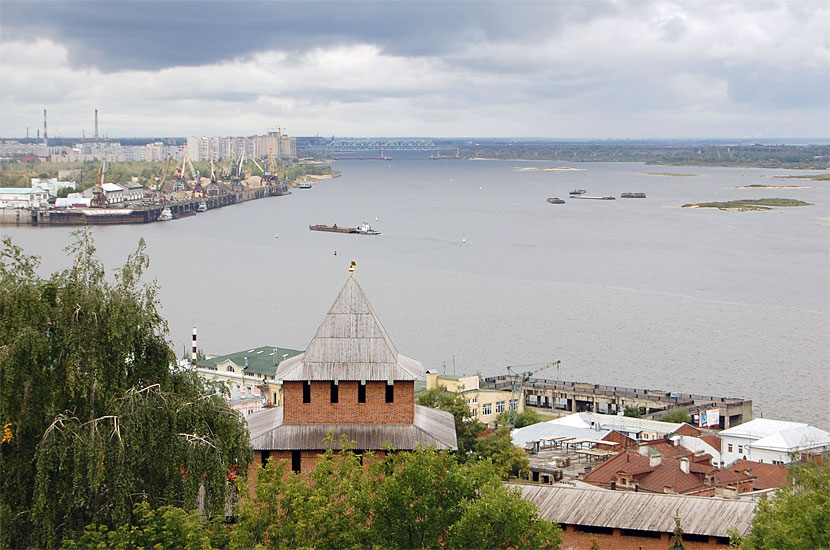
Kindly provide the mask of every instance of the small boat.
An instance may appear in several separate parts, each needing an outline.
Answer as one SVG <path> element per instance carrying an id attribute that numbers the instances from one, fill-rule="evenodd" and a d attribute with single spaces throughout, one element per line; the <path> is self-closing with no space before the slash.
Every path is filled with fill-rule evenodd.
<path id="1" fill-rule="evenodd" d="M 615 197 L 611 196 L 593 196 L 577 195 L 575 196 L 571 196 L 571 198 L 577 199 L 600 200 L 615 200 Z"/>
<path id="2" fill-rule="evenodd" d="M 369 235 L 380 235 L 381 233 L 373 229 L 367 222 L 364 222 L 356 228 L 356 233 L 360 234 Z"/>
<path id="3" fill-rule="evenodd" d="M 160 221 L 169 221 L 173 219 L 173 215 L 171 209 L 169 208 L 163 208 L 157 220 Z"/>
<path id="4" fill-rule="evenodd" d="M 307 181 L 304 181 L 300 183 L 298 187 L 301 189 L 308 189 L 312 188 L 312 184 Z"/>
<path id="5" fill-rule="evenodd" d="M 206 203 L 205 201 L 201 201 L 198 206 L 197 208 L 197 212 L 203 212 L 207 211 L 208 208 Z"/>
<path id="6" fill-rule="evenodd" d="M 620 197 L 623 198 L 646 198 L 646 194 L 641 192 L 631 193 L 633 192 L 623 192 L 625 193 L 621 193 Z"/>
<path id="7" fill-rule="evenodd" d="M 569 195 L 582 195 L 586 193 L 586 190 L 584 189 L 577 189 L 575 190 L 571 191 L 570 190 Z"/>
<path id="8" fill-rule="evenodd" d="M 563 204 L 566 202 L 565 201 L 557 197 L 550 197 L 546 199 L 548 203 L 553 204 Z"/>

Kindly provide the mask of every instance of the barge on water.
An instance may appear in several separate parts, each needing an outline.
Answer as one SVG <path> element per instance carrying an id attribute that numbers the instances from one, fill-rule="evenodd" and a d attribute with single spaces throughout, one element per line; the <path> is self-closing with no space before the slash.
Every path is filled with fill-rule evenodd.
<path id="1" fill-rule="evenodd" d="M 548 203 L 553 204 L 563 204 L 566 202 L 565 201 L 557 197 L 551 197 L 546 199 Z"/>
<path id="2" fill-rule="evenodd" d="M 621 193 L 620 197 L 623 198 L 646 198 L 646 194 L 641 192 L 623 192 L 625 193 Z"/>
<path id="3" fill-rule="evenodd" d="M 373 229 L 368 223 L 365 222 L 357 227 L 346 227 L 338 226 L 335 224 L 331 226 L 319 224 L 317 225 L 310 225 L 309 229 L 313 231 L 317 231 L 341 233 L 371 235 L 380 235 L 381 233 Z"/>
<path id="4" fill-rule="evenodd" d="M 572 195 L 571 198 L 576 199 L 600 200 L 616 200 L 615 197 L 611 196 L 596 196 L 576 195 Z"/>

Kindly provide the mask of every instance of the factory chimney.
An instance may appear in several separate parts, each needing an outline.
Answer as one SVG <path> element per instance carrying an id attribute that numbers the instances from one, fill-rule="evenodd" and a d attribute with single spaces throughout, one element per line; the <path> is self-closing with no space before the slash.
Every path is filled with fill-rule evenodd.
<path id="1" fill-rule="evenodd" d="M 45 109 L 43 110 L 44 122 L 44 129 L 43 136 L 44 146 L 48 146 L 47 122 L 47 110 Z"/>
<path id="2" fill-rule="evenodd" d="M 94 136 L 95 140 L 98 140 L 99 136 L 98 129 L 98 109 L 95 109 L 95 121 Z"/>
<path id="3" fill-rule="evenodd" d="M 191 365 L 196 368 L 197 362 L 197 355 L 198 357 L 197 348 L 197 328 L 194 326 L 192 330 L 192 340 L 191 361 Z M 97 109 L 96 111 L 96 129 L 97 127 Z M 96 136 L 97 138 L 97 131 Z"/>

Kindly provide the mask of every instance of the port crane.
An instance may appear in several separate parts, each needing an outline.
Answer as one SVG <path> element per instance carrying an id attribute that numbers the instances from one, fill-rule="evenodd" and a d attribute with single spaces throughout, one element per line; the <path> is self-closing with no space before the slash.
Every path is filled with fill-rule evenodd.
<path id="1" fill-rule="evenodd" d="M 106 171 L 106 161 L 102 159 L 102 163 L 97 176 L 97 183 L 95 191 L 93 193 L 93 197 L 91 201 L 91 206 L 103 208 L 107 203 L 106 195 L 103 189 L 104 175 Z"/>
<path id="2" fill-rule="evenodd" d="M 187 191 L 186 178 L 186 169 L 189 167 L 195 182 L 194 187 L 194 192 L 201 192 L 200 173 L 196 171 L 188 154 L 186 149 L 183 150 L 182 164 L 178 172 L 179 179 L 176 182 L 173 187 L 173 192 L 182 191 Z"/>
<path id="3" fill-rule="evenodd" d="M 508 373 L 513 376 L 512 392 L 506 416 L 506 423 L 511 430 L 515 427 L 516 418 L 518 414 L 518 408 L 519 399 L 523 399 L 523 391 L 525 383 L 533 377 L 536 373 L 550 368 L 557 367 L 561 364 L 561 359 L 550 363 L 546 363 L 534 369 L 522 372 L 514 371 L 513 368 L 526 367 L 535 365 L 507 366 Z M 517 405 L 512 406 L 513 402 Z"/>
<path id="4" fill-rule="evenodd" d="M 219 195 L 220 191 L 217 180 L 217 174 L 212 155 L 210 155 L 210 182 L 206 190 L 205 194 L 209 196 L 215 196 Z"/>

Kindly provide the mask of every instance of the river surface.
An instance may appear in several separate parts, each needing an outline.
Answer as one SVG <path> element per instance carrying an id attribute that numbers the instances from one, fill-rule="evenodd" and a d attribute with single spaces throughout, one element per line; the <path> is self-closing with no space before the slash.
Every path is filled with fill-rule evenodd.
<path id="1" fill-rule="evenodd" d="M 560 377 L 564 380 L 753 399 L 756 416 L 802 421 L 830 430 L 830 184 L 772 177 L 793 172 L 762 169 L 646 166 L 639 163 L 576 163 L 403 159 L 388 161 L 337 161 L 342 177 L 318 183 L 310 190 L 294 189 L 292 195 L 249 202 L 166 223 L 94 228 L 99 255 L 111 273 L 144 237 L 151 259 L 150 276 L 157 278 L 174 348 L 181 355 L 195 323 L 199 331 L 199 345 L 206 353 L 223 354 L 268 344 L 304 350 L 345 282 L 350 261 L 357 261 L 356 276 L 399 352 L 421 361 L 428 370 L 489 375 L 504 374 L 507 365 L 536 365 L 561 359 Z M 68 266 L 64 252 L 72 228 L 22 228 L 0 227 L 30 254 L 43 256 L 43 274 Z M 816 205 L 757 213 L 680 208 L 684 203 L 778 196 L 804 200 Z M 368 220 L 383 236 L 361 236 L 308 231 L 309 224 L 357 225 Z M 648 198 L 601 201 L 567 199 L 569 190 L 585 188 L 591 196 L 645 191 Z M 813 189 L 735 189 L 750 184 L 805 185 Z M 657 172 L 690 173 L 694 178 L 646 175 Z M 550 166 L 578 168 L 565 171 L 521 171 Z M 564 197 L 566 205 L 550 205 L 545 198 Z M 548 369 L 537 376 L 555 378 L 558 372 Z"/>

